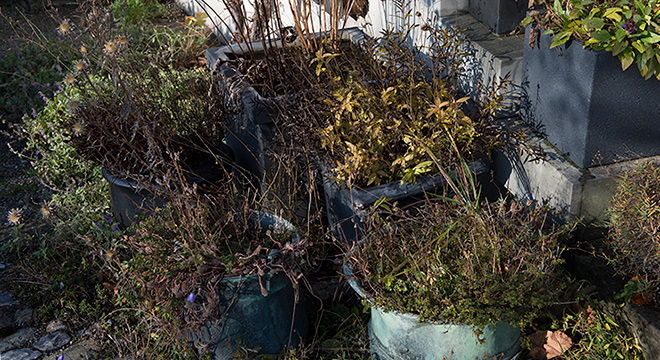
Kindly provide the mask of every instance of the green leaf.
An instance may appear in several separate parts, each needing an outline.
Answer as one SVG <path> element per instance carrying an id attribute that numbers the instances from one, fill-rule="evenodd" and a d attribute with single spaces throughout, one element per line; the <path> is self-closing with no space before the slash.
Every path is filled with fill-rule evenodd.
<path id="1" fill-rule="evenodd" d="M 550 48 L 553 48 L 565 43 L 571 38 L 571 32 L 565 31 L 558 33 L 553 39 L 552 44 L 551 42 Z"/>
<path id="2" fill-rule="evenodd" d="M 619 8 L 609 8 L 604 12 L 603 17 L 610 19 L 617 23 L 622 21 L 622 18 L 620 14 L 623 11 Z"/>
<path id="3" fill-rule="evenodd" d="M 526 17 L 520 22 L 520 26 L 524 28 L 531 24 L 533 20 L 532 17 L 528 17 L 530 16 Z"/>
<path id="4" fill-rule="evenodd" d="M 655 58 L 651 58 L 647 63 L 647 65 L 645 69 L 646 74 L 643 74 L 643 75 L 646 81 L 647 80 L 654 76 L 656 71 L 658 67 L 658 63 L 656 62 Z"/>
<path id="5" fill-rule="evenodd" d="M 622 65 L 622 70 L 625 70 L 624 71 L 629 68 L 632 64 L 634 60 L 632 53 L 632 50 L 628 49 L 625 50 L 625 51 L 618 55 Z"/>
<path id="6" fill-rule="evenodd" d="M 602 19 L 598 18 L 588 18 L 582 20 L 582 24 L 587 27 L 587 29 L 595 30 L 599 30 L 602 29 L 605 23 Z"/>
<path id="7" fill-rule="evenodd" d="M 648 33 L 648 36 L 647 36 L 640 38 L 640 42 L 641 41 L 644 43 L 650 44 L 654 44 L 660 42 L 660 34 L 652 33 Z"/>
<path id="8" fill-rule="evenodd" d="M 646 50 L 644 46 L 641 41 L 637 40 L 633 42 L 632 41 L 632 46 L 640 53 L 645 53 Z"/>
<path id="9" fill-rule="evenodd" d="M 591 34 L 592 37 L 600 42 L 609 42 L 612 38 L 611 34 L 608 31 L 604 30 L 598 30 L 600 31 L 596 31 Z"/>
<path id="10" fill-rule="evenodd" d="M 554 0 L 553 8 L 555 13 L 556 13 L 561 16 L 566 16 L 566 12 L 563 9 L 560 0 Z"/>
<path id="11" fill-rule="evenodd" d="M 629 46 L 629 42 L 626 40 L 622 41 L 624 42 L 617 41 L 615 42 L 612 50 L 612 54 L 615 56 L 617 56 Z"/>
<path id="12" fill-rule="evenodd" d="M 622 28 L 619 27 L 615 33 L 616 40 L 621 41 L 622 41 L 628 37 L 628 35 L 626 31 Z"/>

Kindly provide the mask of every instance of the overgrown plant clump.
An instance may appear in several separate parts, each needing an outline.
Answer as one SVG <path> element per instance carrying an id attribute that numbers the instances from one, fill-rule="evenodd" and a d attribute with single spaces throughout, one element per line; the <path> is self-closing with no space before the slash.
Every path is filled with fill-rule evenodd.
<path id="1" fill-rule="evenodd" d="M 643 358 L 639 341 L 633 336 L 629 336 L 621 324 L 617 324 L 605 310 L 604 304 L 596 302 L 591 306 L 581 307 L 580 312 L 565 314 L 560 325 L 560 329 L 577 340 L 575 344 L 567 343 L 561 350 L 565 351 L 562 355 L 562 359 L 573 360 L 594 360 L 607 359 L 638 360 Z"/>
<path id="2" fill-rule="evenodd" d="M 15 285 L 14 294 L 30 305 L 42 305 L 42 315 L 47 318 L 55 316 L 75 327 L 97 321 L 112 312 L 116 268 L 104 266 L 116 260 L 117 245 L 124 233 L 111 216 L 108 185 L 101 175 L 102 159 L 90 154 L 113 141 L 125 141 L 125 147 L 139 151 L 150 146 L 161 147 L 163 159 L 184 159 L 181 148 L 192 143 L 207 155 L 215 149 L 198 139 L 209 134 L 222 140 L 223 131 L 212 114 L 222 113 L 207 102 L 213 79 L 207 68 L 197 70 L 183 67 L 193 64 L 188 57 L 162 58 L 161 49 L 189 44 L 183 38 L 198 40 L 208 36 L 193 21 L 162 36 L 163 30 L 146 22 L 144 32 L 126 30 L 122 14 L 118 19 L 105 5 L 108 1 L 81 1 L 75 20 L 59 17 L 55 9 L 51 9 L 60 26 L 49 30 L 58 33 L 55 40 L 43 36 L 38 27 L 25 19 L 15 22 L 17 35 L 42 52 L 51 65 L 39 71 L 51 71 L 62 79 L 61 83 L 49 83 L 52 94 L 44 91 L 37 100 L 45 104 L 42 110 L 37 107 L 23 117 L 23 122 L 15 126 L 19 139 L 26 141 L 25 150 L 14 146 L 13 150 L 31 161 L 31 175 L 38 175 L 48 189 L 47 197 L 32 205 L 33 209 L 18 209 L 17 213 L 34 213 L 44 218 L 28 223 L 16 215 L 11 238 L 2 242 L 1 252 L 11 266 L 11 284 Z M 158 169 L 160 164 L 146 153 L 142 153 L 143 158 L 133 157 L 134 163 L 141 164 L 153 159 L 149 169 Z M 139 172 L 127 161 L 115 163 L 121 170 Z M 187 56 L 200 57 L 201 46 L 188 47 Z M 119 149 L 106 147 L 103 159 L 108 159 Z M 151 129 L 144 123 L 138 128 L 139 121 L 151 119 Z M 38 72 L 35 78 L 46 79 Z M 149 139 L 139 134 L 153 135 Z"/>
<path id="3" fill-rule="evenodd" d="M 305 253 L 305 240 L 300 240 L 295 230 L 278 223 L 270 230 L 260 229 L 258 220 L 263 214 L 253 210 L 253 206 L 233 196 L 198 197 L 194 192 L 183 191 L 190 196 L 179 196 L 166 207 L 133 227 L 133 232 L 116 243 L 117 254 L 109 262 L 109 266 L 116 270 L 116 288 L 120 290 L 114 294 L 115 306 L 134 309 L 131 313 L 116 317 L 129 322 L 117 326 L 114 330 L 120 332 L 137 325 L 140 332 L 135 343 L 120 345 L 120 350 L 154 351 L 143 355 L 148 358 L 161 354 L 174 354 L 181 350 L 183 358 L 194 355 L 188 342 L 193 340 L 192 333 L 199 332 L 199 326 L 210 320 L 218 320 L 227 327 L 224 311 L 231 312 L 222 279 L 256 274 L 261 278 L 268 274 L 284 273 L 297 289 Z M 268 296 L 267 285 L 259 280 L 262 296 Z"/>
<path id="4" fill-rule="evenodd" d="M 615 255 L 611 260 L 627 280 L 640 280 L 645 286 L 638 286 L 636 293 L 644 294 L 645 300 L 640 303 L 645 303 L 655 299 L 659 293 L 658 286 L 660 279 L 660 232 L 657 228 L 660 224 L 660 166 L 651 162 L 646 162 L 626 174 L 619 180 L 616 194 L 612 200 L 609 212 L 609 244 L 613 250 Z"/>
<path id="5" fill-rule="evenodd" d="M 570 294 L 570 281 L 563 275 L 561 254 L 564 249 L 559 239 L 571 229 L 569 225 L 560 226 L 553 223 L 548 209 L 502 200 L 496 203 L 481 202 L 467 165 L 464 163 L 458 186 L 443 172 L 455 196 L 432 198 L 421 207 L 409 210 L 394 207 L 385 213 L 374 211 L 370 217 L 364 240 L 348 248 L 348 262 L 373 304 L 387 311 L 418 313 L 422 321 L 454 322 L 478 326 L 505 321 L 526 325 L 547 306 L 565 300 Z"/>
<path id="6" fill-rule="evenodd" d="M 52 55 L 62 62 L 56 66 L 64 70 L 63 86 L 71 96 L 64 112 L 69 132 L 68 141 L 83 157 L 108 169 L 116 175 L 153 178 L 167 173 L 167 163 L 179 161 L 188 166 L 183 170 L 188 170 L 196 165 L 194 161 L 220 162 L 217 157 L 225 155 L 218 149 L 224 138 L 222 123 L 223 110 L 213 94 L 217 91 L 211 72 L 197 61 L 203 49 L 199 39 L 209 39 L 197 18 L 191 18 L 179 27 L 178 37 L 172 29 L 152 26 L 150 31 L 135 31 L 137 27 L 120 6 L 115 6 L 113 12 L 100 1 L 86 1 L 79 4 L 80 22 L 52 15 L 58 19 L 58 45 Z M 37 43 L 48 45 L 50 41 L 26 27 L 22 32 L 24 36 Z M 185 57 L 163 57 L 163 49 L 184 48 Z M 123 16 L 117 21 L 115 14 Z"/>
<path id="7" fill-rule="evenodd" d="M 602 0 L 598 1 L 586 0 L 537 0 L 543 7 L 541 12 L 532 12 L 532 16 L 523 21 L 524 26 L 531 23 L 533 18 L 544 32 L 555 36 L 550 47 L 555 47 L 574 40 L 579 41 L 587 49 L 607 51 L 618 57 L 624 70 L 635 64 L 645 80 L 655 76 L 660 81 L 660 0 Z M 532 36 L 536 36 L 534 30 Z"/>
<path id="8" fill-rule="evenodd" d="M 433 172 L 432 160 L 425 150 L 411 139 L 419 138 L 439 154 L 443 165 L 457 163 L 449 138 L 453 137 L 463 155 L 477 158 L 485 155 L 503 141 L 492 116 L 501 104 L 497 89 L 491 89 L 477 104 L 460 94 L 457 84 L 462 73 L 461 62 L 461 45 L 464 40 L 459 31 L 424 25 L 423 30 L 428 37 L 426 49 L 413 48 L 407 41 L 413 28 L 386 31 L 382 37 L 359 44 L 328 44 L 312 54 L 292 46 L 285 47 L 278 56 L 269 56 L 260 62 L 273 66 L 271 72 L 257 62 L 254 67 L 245 71 L 250 83 L 266 85 L 261 94 L 279 96 L 271 102 L 277 106 L 277 124 L 287 135 L 290 140 L 324 161 L 337 180 L 358 186 L 377 185 L 398 180 L 413 182 L 419 176 Z M 428 52 L 428 57 L 422 58 L 421 51 Z M 293 88 L 289 83 L 300 84 L 299 88 Z"/>

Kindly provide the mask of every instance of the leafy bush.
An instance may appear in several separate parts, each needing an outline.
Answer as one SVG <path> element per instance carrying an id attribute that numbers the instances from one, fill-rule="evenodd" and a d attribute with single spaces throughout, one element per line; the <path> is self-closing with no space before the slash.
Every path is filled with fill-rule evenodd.
<path id="1" fill-rule="evenodd" d="M 430 84 L 426 82 L 411 83 L 398 81 L 385 89 L 375 89 L 362 86 L 349 80 L 348 84 L 333 91 L 331 111 L 327 114 L 330 124 L 320 130 L 321 146 L 330 153 L 330 158 L 336 158 L 332 169 L 338 180 L 350 183 L 373 185 L 399 180 L 413 183 L 417 177 L 433 171 L 433 163 L 425 148 L 413 140 L 417 138 L 430 145 L 436 153 L 446 153 L 451 147 L 451 138 L 455 139 L 466 156 L 474 156 L 488 148 L 487 131 L 483 123 L 473 121 L 460 107 L 468 98 L 455 99 L 446 83 Z M 452 162 L 447 157 L 443 157 L 443 164 Z"/>
<path id="2" fill-rule="evenodd" d="M 211 71 L 206 67 L 178 70 L 171 67 L 173 59 L 163 59 L 161 53 L 164 46 L 174 47 L 186 45 L 186 56 L 202 50 L 196 41 L 190 46 L 179 38 L 206 39 L 206 36 L 192 36 L 190 32 L 198 25 L 189 24 L 189 31 L 184 33 L 171 32 L 162 40 L 160 34 L 165 34 L 164 30 L 147 31 L 148 37 L 138 32 L 133 39 L 126 26 L 118 27 L 110 11 L 93 1 L 80 3 L 80 11 L 85 15 L 79 24 L 67 19 L 60 19 L 58 30 L 57 51 L 51 55 L 61 57 L 65 86 L 75 89 L 63 113 L 68 122 L 64 125 L 69 131 L 67 140 L 86 158 L 113 171 L 116 175 L 157 176 L 168 172 L 166 164 L 175 160 L 190 164 L 191 153 L 203 153 L 211 162 L 217 156 L 226 156 L 218 150 L 224 137 L 221 119 L 223 112 L 222 107 L 215 103 L 212 89 L 216 86 Z"/>
<path id="3" fill-rule="evenodd" d="M 651 284 L 657 295 L 660 278 L 660 234 L 657 227 L 660 222 L 660 166 L 651 162 L 645 162 L 635 169 L 625 174 L 618 182 L 617 192 L 612 200 L 609 212 L 609 243 L 616 255 L 612 260 L 620 272 L 629 280 L 638 277 Z"/>
<path id="4" fill-rule="evenodd" d="M 611 318 L 603 309 L 603 304 L 595 303 L 594 308 L 588 306 L 575 314 L 568 314 L 562 319 L 561 330 L 574 335 L 579 340 L 561 357 L 567 360 L 596 360 L 607 359 L 638 360 L 642 359 L 641 349 L 636 339 L 627 335 L 624 329 Z"/>
<path id="5" fill-rule="evenodd" d="M 47 100 L 43 109 L 33 116 L 25 116 L 21 125 L 16 127 L 19 136 L 26 141 L 24 155 L 31 159 L 32 170 L 51 188 L 63 191 L 71 191 L 99 175 L 99 173 L 95 173 L 94 166 L 80 157 L 80 155 L 72 145 L 71 140 L 75 131 L 70 125 L 72 121 L 72 115 L 68 110 L 70 103 L 78 98 L 78 92 L 73 87 L 66 87 L 60 91 L 56 92 L 52 98 Z"/>
<path id="6" fill-rule="evenodd" d="M 558 46 L 572 40 L 576 40 L 582 43 L 588 49 L 609 51 L 620 59 L 624 71 L 634 63 L 645 80 L 655 76 L 660 81 L 660 7 L 660 0 L 603 0 L 599 1 L 585 0 L 555 0 L 553 4 L 548 0 L 542 0 L 547 13 L 536 14 L 535 18 L 546 32 L 554 35 L 551 47 Z M 532 18 L 528 18 L 524 23 L 529 24 Z"/>

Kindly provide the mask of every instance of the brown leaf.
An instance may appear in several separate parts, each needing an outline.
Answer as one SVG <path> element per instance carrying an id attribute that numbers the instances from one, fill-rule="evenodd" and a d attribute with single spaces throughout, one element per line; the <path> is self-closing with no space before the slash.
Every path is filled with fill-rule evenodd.
<path id="1" fill-rule="evenodd" d="M 547 353 L 547 360 L 560 356 L 567 350 L 571 347 L 572 343 L 571 338 L 561 331 L 558 330 L 553 332 L 547 330 L 546 337 L 546 344 L 543 346 Z"/>

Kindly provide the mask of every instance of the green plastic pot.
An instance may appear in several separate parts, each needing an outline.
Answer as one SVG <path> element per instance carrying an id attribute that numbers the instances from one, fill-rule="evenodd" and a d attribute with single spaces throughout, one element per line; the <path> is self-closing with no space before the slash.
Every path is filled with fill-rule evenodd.
<path id="1" fill-rule="evenodd" d="M 521 351 L 521 332 L 519 328 L 504 321 L 478 329 L 470 325 L 433 322 L 420 322 L 418 316 L 410 313 L 389 312 L 372 305 L 369 326 L 370 352 L 373 360 L 476 360 L 490 359 L 503 360 L 517 359 Z M 343 272 L 349 276 L 349 284 L 360 297 L 369 300 L 368 296 L 354 277 L 350 269 L 346 265 Z"/>
<path id="2" fill-rule="evenodd" d="M 218 296 L 215 300 L 215 316 L 197 327 L 184 332 L 184 337 L 198 349 L 211 353 L 216 360 L 224 360 L 235 359 L 242 349 L 248 349 L 252 352 L 262 355 L 275 355 L 283 353 L 288 347 L 297 345 L 308 332 L 308 321 L 303 302 L 298 302 L 302 294 L 297 297 L 290 279 L 282 272 L 267 272 L 262 275 L 255 274 L 224 277 L 216 286 Z M 275 232 L 282 230 L 292 231 L 291 239 L 294 243 L 300 241 L 296 228 L 287 220 L 268 212 L 254 211 L 249 220 L 250 227 L 260 234 L 264 234 L 268 231 Z M 269 255 L 269 261 L 281 255 L 276 250 Z M 202 303 L 195 306 L 204 306 Z"/>

